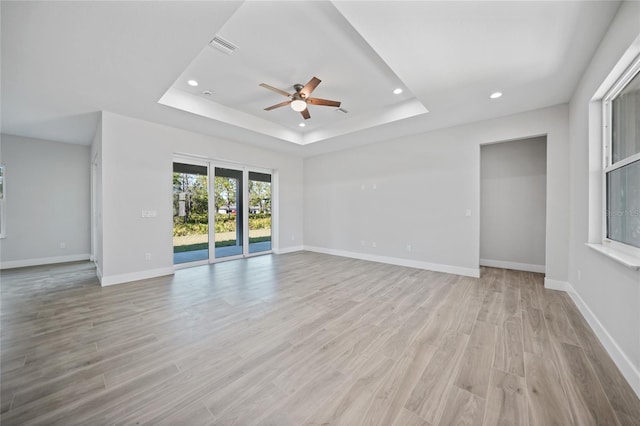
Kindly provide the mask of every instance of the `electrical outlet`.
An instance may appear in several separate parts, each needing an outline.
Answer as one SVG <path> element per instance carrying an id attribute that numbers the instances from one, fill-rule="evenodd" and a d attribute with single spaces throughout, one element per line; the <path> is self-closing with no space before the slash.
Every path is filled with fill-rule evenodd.
<path id="1" fill-rule="evenodd" d="M 407 252 L 411 252 L 412 248 L 410 244 L 407 244 L 406 246 L 406 250 Z"/>
<path id="2" fill-rule="evenodd" d="M 59 246 L 61 250 L 62 249 L 66 249 L 66 243 L 64 242 L 60 242 Z"/>
<path id="3" fill-rule="evenodd" d="M 151 253 L 145 253 L 145 260 L 150 261 L 152 256 L 151 257 Z"/>
<path id="4" fill-rule="evenodd" d="M 372 242 L 372 247 L 377 247 L 377 243 L 376 242 Z"/>

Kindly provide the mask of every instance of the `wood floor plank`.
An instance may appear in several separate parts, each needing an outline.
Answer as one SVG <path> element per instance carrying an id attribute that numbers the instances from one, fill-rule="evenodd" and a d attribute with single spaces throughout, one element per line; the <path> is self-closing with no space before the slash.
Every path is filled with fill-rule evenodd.
<path id="1" fill-rule="evenodd" d="M 542 274 L 482 267 L 480 279 L 306 252 L 272 255 L 179 270 L 174 275 L 101 288 L 91 262 L 80 262 L 0 271 L 0 422 L 5 426 L 28 424 L 67 425 L 206 424 L 270 424 L 285 426 L 308 423 L 401 425 L 498 424 L 640 424 L 640 402 L 570 298 L 563 293 L 544 289 Z"/>
<path id="2" fill-rule="evenodd" d="M 214 418 L 213 416 L 200 400 L 195 402 L 172 414 L 165 419 L 157 423 L 157 425 L 168 426 L 178 426 L 185 425 L 194 426 L 207 425 L 213 422 Z"/>
<path id="3" fill-rule="evenodd" d="M 404 407 L 421 418 L 435 424 L 444 409 L 448 388 L 452 380 L 452 375 L 443 373 L 443 371 L 456 371 L 459 362 L 466 345 L 468 337 L 462 334 L 449 334 L 442 340 L 413 389 L 406 402 Z"/>
<path id="4" fill-rule="evenodd" d="M 575 345 L 579 345 L 579 341 L 565 313 L 561 303 L 557 298 L 557 292 L 553 291 L 545 293 L 543 309 L 545 321 L 550 337 L 555 340 Z"/>
<path id="5" fill-rule="evenodd" d="M 456 386 L 451 386 L 447 398 L 447 402 L 441 419 L 438 424 L 443 425 L 461 425 L 478 426 L 482 425 L 484 413 L 485 400 L 472 393 L 459 388 Z"/>
<path id="6" fill-rule="evenodd" d="M 528 307 L 522 311 L 523 323 L 523 345 L 524 351 L 534 354 L 539 355 L 549 354 L 553 351 L 544 318 L 542 310 L 534 308 Z"/>
<path id="7" fill-rule="evenodd" d="M 569 425 L 574 423 L 570 410 L 567 398 L 562 387 L 560 379 L 553 360 L 549 358 L 543 358 L 534 354 L 525 353 L 525 364 L 529 422 L 532 426 L 537 425 Z"/>
<path id="8" fill-rule="evenodd" d="M 399 414 L 393 426 L 432 426 L 432 424 L 421 418 L 412 412 L 406 409 L 402 409 Z"/>
<path id="9" fill-rule="evenodd" d="M 523 337 L 522 322 L 520 316 L 513 315 L 504 317 L 502 323 L 498 328 L 498 335 L 496 345 L 496 349 L 493 366 L 494 368 L 523 377 L 524 377 Z"/>
<path id="10" fill-rule="evenodd" d="M 493 363 L 495 348 L 497 329 L 493 324 L 481 321 L 477 321 L 470 336 L 464 353 L 461 360 L 459 370 L 455 382 L 456 385 L 482 398 L 486 398 L 489 383 L 491 367 Z"/>
<path id="11" fill-rule="evenodd" d="M 488 322 L 498 326 L 502 315 L 503 295 L 501 292 L 493 291 L 489 291 L 486 293 L 477 317 L 478 321 Z"/>
<path id="12" fill-rule="evenodd" d="M 525 380 L 521 377 L 498 370 L 493 369 L 491 378 L 487 400 L 484 420 L 483 424 L 486 426 L 525 426 L 529 425 L 527 406 L 526 389 Z"/>
<path id="13" fill-rule="evenodd" d="M 624 378 L 613 361 L 608 355 L 605 349 L 595 336 L 585 319 L 581 316 L 578 309 L 568 295 L 562 300 L 569 320 L 581 343 L 582 348 L 587 356 L 615 411 L 619 421 L 624 425 L 634 425 L 640 423 L 640 406 L 638 398 Z"/>
<path id="14" fill-rule="evenodd" d="M 616 425 L 620 424 L 610 403 L 586 356 L 581 347 L 559 342 L 555 346 L 559 367 L 560 376 L 571 410 L 575 423 L 582 425 Z"/>
<path id="15" fill-rule="evenodd" d="M 287 424 L 303 424 L 310 412 L 312 412 L 334 393 L 336 389 L 343 385 L 348 379 L 341 373 L 328 367 L 326 367 L 317 374 L 311 377 L 309 382 L 276 406 L 277 407 L 257 424 L 262 425 Z"/>
<path id="16" fill-rule="evenodd" d="M 2 421 L 5 424 L 23 424 L 30 420 L 34 419 L 44 412 L 49 412 L 55 410 L 61 402 L 77 399 L 84 397 L 98 391 L 105 389 L 104 377 L 100 375 L 46 396 L 40 399 L 11 410 L 7 415 L 3 416 Z"/>
<path id="17" fill-rule="evenodd" d="M 393 366 L 384 381 L 369 401 L 368 407 L 362 420 L 362 424 L 375 425 L 386 425 L 393 424 L 395 420 L 400 414 L 417 381 L 426 367 L 436 348 L 430 345 L 428 340 L 421 335 L 403 354 Z"/>
<path id="18" fill-rule="evenodd" d="M 266 382 L 255 390 L 248 392 L 246 396 L 238 400 L 226 410 L 220 413 L 212 424 L 225 425 L 240 425 L 253 424 L 274 406 L 275 406 L 288 396 L 276 386 L 271 383 Z"/>
<path id="19" fill-rule="evenodd" d="M 380 355 L 369 360 L 358 371 L 354 373 L 348 384 L 336 392 L 309 417 L 305 421 L 304 425 L 350 424 L 357 424 L 363 417 L 368 407 L 368 402 L 390 370 L 394 362 L 392 359 Z"/>

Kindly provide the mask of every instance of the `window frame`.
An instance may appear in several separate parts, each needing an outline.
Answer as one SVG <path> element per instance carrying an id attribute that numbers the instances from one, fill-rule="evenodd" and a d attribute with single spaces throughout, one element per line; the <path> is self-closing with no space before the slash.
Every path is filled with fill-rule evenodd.
<path id="1" fill-rule="evenodd" d="M 2 196 L 0 199 L 0 239 L 6 238 L 6 210 L 5 206 L 6 202 L 7 187 L 6 182 L 6 166 L 0 162 L 0 178 L 2 182 Z"/>
<path id="2" fill-rule="evenodd" d="M 611 86 L 602 99 L 603 124 L 602 147 L 602 157 L 603 161 L 601 174 L 602 188 L 602 244 L 606 247 L 640 258 L 640 248 L 608 238 L 608 198 L 607 177 L 608 173 L 640 160 L 640 153 L 636 153 L 614 163 L 613 164 L 612 141 L 612 103 L 618 96 L 636 76 L 640 75 L 640 55 L 638 55 L 629 66 Z"/>

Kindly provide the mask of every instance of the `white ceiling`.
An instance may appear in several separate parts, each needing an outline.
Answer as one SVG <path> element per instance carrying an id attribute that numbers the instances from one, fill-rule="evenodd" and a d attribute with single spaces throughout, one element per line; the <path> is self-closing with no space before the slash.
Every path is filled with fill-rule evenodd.
<path id="1" fill-rule="evenodd" d="M 88 145 L 92 139 L 100 109 L 211 135 L 303 155 L 312 155 L 413 133 L 535 109 L 568 101 L 581 75 L 618 8 L 620 2 L 604 1 L 484 2 L 380 1 L 290 2 L 84 2 L 1 2 L 1 131 L 5 133 Z M 342 101 L 349 114 L 343 114 L 330 107 L 310 106 L 311 118 L 303 130 L 296 126 L 303 118 L 288 107 L 266 112 L 263 108 L 287 99 L 258 86 L 262 82 L 291 92 L 293 83 L 306 83 L 313 75 L 323 80 L 312 96 Z M 207 45 L 218 34 L 239 46 L 236 52 L 227 56 Z M 172 98 L 186 112 L 157 103 Z M 195 90 L 184 83 L 191 77 L 202 83 Z M 503 91 L 504 97 L 490 101 L 489 93 Z M 391 94 L 398 85 L 406 90 L 401 96 Z M 212 96 L 201 95 L 203 89 L 212 89 Z"/>
<path id="2" fill-rule="evenodd" d="M 207 45 L 173 84 L 161 103 L 299 144 L 313 143 L 335 136 L 425 113 L 427 109 L 404 86 L 402 82 L 330 2 L 245 2 L 218 32 L 219 36 L 239 47 L 233 54 L 226 54 L 217 49 Z M 323 81 L 311 96 L 341 101 L 346 114 L 333 107 L 308 106 L 311 119 L 306 120 L 288 106 L 265 112 L 263 108 L 289 100 L 281 95 L 260 87 L 258 83 L 267 83 L 291 94 L 295 83 L 304 84 L 315 75 Z M 196 80 L 200 85 L 193 87 L 188 85 L 188 80 Z M 393 94 L 395 88 L 403 88 L 403 94 Z M 212 95 L 203 95 L 203 90 L 209 90 Z M 298 126 L 302 121 L 305 125 L 304 130 Z M 283 21 L 286 25 L 273 25 Z"/>

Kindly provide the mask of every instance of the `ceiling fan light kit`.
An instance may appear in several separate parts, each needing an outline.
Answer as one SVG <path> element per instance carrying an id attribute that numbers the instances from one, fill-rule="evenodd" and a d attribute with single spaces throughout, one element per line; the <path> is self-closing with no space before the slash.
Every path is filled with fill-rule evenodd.
<path id="1" fill-rule="evenodd" d="M 307 103 L 303 100 L 296 99 L 291 102 L 291 108 L 295 111 L 300 112 L 307 108 Z"/>
<path id="2" fill-rule="evenodd" d="M 264 83 L 261 83 L 260 86 L 277 93 L 290 98 L 290 100 L 264 108 L 266 112 L 289 104 L 293 110 L 301 113 L 305 120 L 310 118 L 310 114 L 307 108 L 308 104 L 323 106 L 330 106 L 339 108 L 341 104 L 341 101 L 336 101 L 309 97 L 321 81 L 321 80 L 314 76 L 306 85 L 297 84 L 293 85 L 295 92 L 291 94 L 287 92 Z"/>

